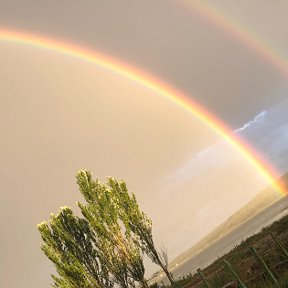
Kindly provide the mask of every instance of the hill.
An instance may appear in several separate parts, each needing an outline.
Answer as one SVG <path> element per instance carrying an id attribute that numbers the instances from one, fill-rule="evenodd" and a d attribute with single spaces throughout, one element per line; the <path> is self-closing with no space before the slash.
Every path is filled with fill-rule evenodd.
<path id="1" fill-rule="evenodd" d="M 280 200 L 284 198 L 272 185 L 257 194 L 253 199 L 231 216 L 224 222 L 201 240 L 183 253 L 170 262 L 169 266 L 172 271 L 175 275 L 177 277 L 176 271 L 186 264 L 186 262 L 200 254 L 207 249 L 223 239 L 227 238 L 226 236 L 234 231 L 238 230 L 238 228 L 243 226 L 257 215 L 258 215 L 272 205 L 272 206 L 276 205 L 277 209 L 273 208 L 275 213 L 279 213 L 287 206 L 286 199 L 284 205 Z M 287 191 L 288 183 L 288 173 L 286 173 L 277 181 L 283 183 Z M 264 227 L 265 222 L 269 221 L 269 216 L 272 219 L 271 215 L 266 213 L 267 215 L 266 217 L 260 216 L 263 221 L 263 225 L 258 223 L 259 227 Z M 256 233 L 256 229 L 253 233 L 253 227 L 257 228 L 253 226 L 250 230 L 250 234 Z M 250 236 L 248 232 L 246 237 Z M 214 249 L 215 254 L 217 249 Z M 242 241 L 239 238 L 238 241 Z M 241 233 L 243 234 L 243 230 Z"/>

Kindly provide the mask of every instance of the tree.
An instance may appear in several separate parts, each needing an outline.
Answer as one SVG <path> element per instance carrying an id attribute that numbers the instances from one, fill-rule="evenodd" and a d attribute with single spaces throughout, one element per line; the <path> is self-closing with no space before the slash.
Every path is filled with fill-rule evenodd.
<path id="1" fill-rule="evenodd" d="M 108 179 L 108 183 L 115 195 L 115 198 L 120 209 L 118 211 L 119 218 L 124 224 L 127 230 L 132 232 L 139 237 L 142 249 L 147 255 L 156 265 L 160 266 L 166 275 L 171 284 L 175 283 L 174 282 L 173 275 L 168 269 L 168 258 L 166 249 L 162 248 L 160 252 L 156 249 L 153 238 L 152 233 L 152 222 L 150 218 L 142 211 L 141 211 L 137 202 L 136 197 L 134 193 L 129 193 L 126 185 L 124 181 L 118 181 L 111 177 Z"/>
<path id="2" fill-rule="evenodd" d="M 57 215 L 51 214 L 49 223 L 44 221 L 38 225 L 38 229 L 41 235 L 43 242 L 41 248 L 46 255 L 54 264 L 59 276 L 52 276 L 54 280 L 54 287 L 69 288 L 90 288 L 94 287 L 99 288 L 108 288 L 114 286 L 110 280 L 109 275 L 109 271 L 104 256 L 98 248 L 97 240 L 91 230 L 88 222 L 84 219 L 75 216 L 69 207 L 62 207 Z"/>
<path id="3" fill-rule="evenodd" d="M 54 263 L 58 276 L 52 276 L 54 280 L 54 287 L 67 288 L 111 288 L 116 284 L 122 288 L 135 287 L 135 281 L 139 283 L 142 287 L 147 288 L 148 284 L 144 276 L 145 272 L 143 261 L 143 253 L 147 254 L 150 259 L 164 270 L 169 280 L 173 283 L 173 277 L 168 270 L 168 262 L 167 253 L 159 253 L 155 247 L 152 235 L 152 222 L 138 206 L 135 195 L 128 192 L 126 185 L 123 181 L 118 181 L 111 177 L 107 179 L 107 183 L 101 183 L 99 179 L 93 180 L 90 171 L 80 170 L 76 176 L 80 191 L 87 203 L 77 202 L 83 217 L 74 216 L 72 209 L 67 207 L 61 208 L 57 215 L 51 214 L 49 221 L 40 223 L 38 229 L 43 240 L 42 249 L 49 259 Z"/>
<path id="4" fill-rule="evenodd" d="M 108 185 L 99 181 L 99 179 L 93 180 L 90 172 L 81 170 L 77 175 L 77 181 L 81 193 L 88 204 L 84 205 L 78 202 L 78 204 L 84 217 L 89 223 L 101 243 L 102 251 L 104 251 L 107 258 L 107 264 L 110 270 L 113 274 L 114 281 L 123 287 L 127 287 L 127 285 L 133 286 L 131 279 L 132 279 L 138 282 L 144 287 L 149 287 L 144 276 L 145 272 L 143 261 L 143 256 L 139 242 L 135 237 L 135 235 L 130 233 L 123 222 L 119 217 L 119 212 L 121 209 L 114 190 Z"/>
<path id="5" fill-rule="evenodd" d="M 143 254 L 137 238 L 132 234 L 125 230 L 125 226 L 118 217 L 118 212 L 119 208 L 113 192 L 106 184 L 102 184 L 99 180 L 93 181 L 90 172 L 86 171 L 80 171 L 77 175 L 77 182 L 82 193 L 87 203 L 85 204 L 78 203 L 84 218 L 78 217 L 74 215 L 72 209 L 67 207 L 61 208 L 57 215 L 51 214 L 49 222 L 43 222 L 38 225 L 38 229 L 41 235 L 43 242 L 41 247 L 45 254 L 54 264 L 59 276 L 52 276 L 54 280 L 54 287 L 69 288 L 99 288 L 108 288 L 113 287 L 114 283 L 123 288 L 135 287 L 135 281 L 139 282 L 142 287 L 149 287 L 144 276 L 145 272 L 143 260 Z"/>

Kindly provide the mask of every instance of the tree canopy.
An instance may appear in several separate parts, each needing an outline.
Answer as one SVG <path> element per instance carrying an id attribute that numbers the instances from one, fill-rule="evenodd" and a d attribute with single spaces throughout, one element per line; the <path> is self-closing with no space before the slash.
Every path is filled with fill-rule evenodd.
<path id="1" fill-rule="evenodd" d="M 129 192 L 124 181 L 118 181 L 110 176 L 105 183 L 101 183 L 99 179 L 93 180 L 90 171 L 81 170 L 77 174 L 77 183 L 86 203 L 77 202 L 83 217 L 77 217 L 69 207 L 62 207 L 57 215 L 51 214 L 50 219 L 39 224 L 38 228 L 43 241 L 41 247 L 46 256 L 54 263 L 58 276 L 53 275 L 54 287 L 69 288 L 109 288 L 115 285 L 125 288 L 134 287 L 137 282 L 143 287 L 149 287 L 144 276 L 145 272 L 143 257 L 145 253 L 152 261 L 163 269 L 172 284 L 173 280 L 171 273 L 167 270 L 168 261 L 155 247 L 152 235 L 152 222 L 140 208 L 136 200 L 135 194 Z"/>

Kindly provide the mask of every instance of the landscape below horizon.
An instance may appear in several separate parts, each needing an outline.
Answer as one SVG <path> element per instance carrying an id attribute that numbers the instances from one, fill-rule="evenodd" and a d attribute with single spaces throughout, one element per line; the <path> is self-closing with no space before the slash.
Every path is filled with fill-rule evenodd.
<path id="1" fill-rule="evenodd" d="M 190 248 L 171 261 L 169 265 L 175 279 L 182 277 L 190 273 L 195 273 L 198 268 L 205 268 L 217 259 L 231 250 L 236 246 L 249 237 L 259 232 L 265 227 L 278 220 L 288 213 L 288 197 L 280 195 L 280 194 L 273 186 L 269 186 L 258 194 L 242 208 L 232 215 L 224 222 Z M 164 274 L 160 272 L 150 279 L 151 283 L 163 281 L 166 282 Z M 288 184 L 288 171 L 278 181 L 284 184 L 284 189 L 287 190 Z"/>

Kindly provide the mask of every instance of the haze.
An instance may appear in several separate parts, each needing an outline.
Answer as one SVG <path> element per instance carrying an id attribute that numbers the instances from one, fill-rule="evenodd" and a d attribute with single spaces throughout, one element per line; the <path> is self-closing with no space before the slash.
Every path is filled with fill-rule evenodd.
<path id="1" fill-rule="evenodd" d="M 27 46 L 1 41 L 0 46 L 0 129 L 1 136 L 0 193 L 1 238 L 0 287 L 31 288 L 50 286 L 52 266 L 40 250 L 40 238 L 34 226 L 64 205 L 75 207 L 75 201 L 80 198 L 74 176 L 79 169 L 86 168 L 103 181 L 109 175 L 126 180 L 129 188 L 135 192 L 142 208 L 153 219 L 153 229 L 157 244 L 166 246 L 171 260 L 196 242 L 267 186 L 267 181 L 237 152 L 191 114 L 155 93 L 109 71 L 67 56 Z M 288 121 L 287 75 L 268 59 L 260 55 L 242 40 L 237 39 L 192 9 L 189 1 L 146 0 L 142 1 L 86 1 L 82 3 L 67 1 L 0 1 L 0 28 L 6 27 L 12 30 L 22 30 L 76 44 L 105 53 L 156 76 L 201 103 L 256 149 L 280 175 L 287 171 L 288 155 L 287 151 Z M 230 26 L 244 27 L 248 34 L 258 39 L 260 44 L 272 49 L 285 67 L 287 46 L 287 1 L 265 3 L 258 1 L 212 1 L 201 2 L 214 8 L 231 20 Z M 148 277 L 156 267 L 149 265 L 146 270 Z"/>

